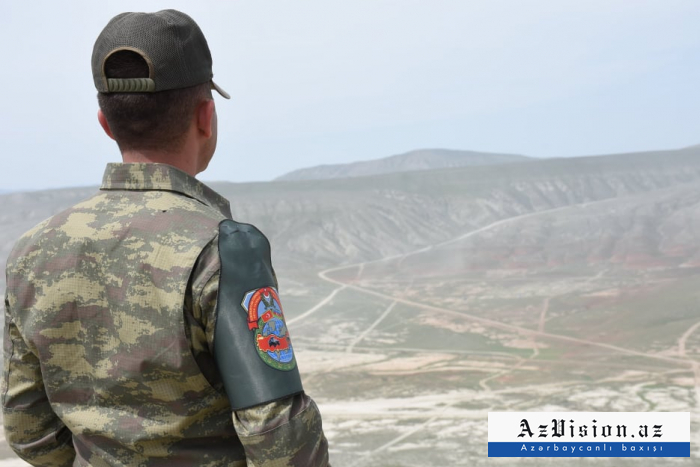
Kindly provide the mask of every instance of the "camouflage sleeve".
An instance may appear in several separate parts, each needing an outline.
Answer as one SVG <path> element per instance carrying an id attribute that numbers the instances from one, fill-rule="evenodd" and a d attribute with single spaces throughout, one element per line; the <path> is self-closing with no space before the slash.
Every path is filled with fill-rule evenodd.
<path id="1" fill-rule="evenodd" d="M 245 450 L 248 467 L 329 467 L 328 452 L 328 444 L 323 432 L 320 413 L 314 401 L 305 394 L 301 393 L 284 399 L 233 412 L 233 423 Z M 196 276 L 193 280 L 194 314 L 204 330 L 209 350 L 213 352 L 213 343 L 216 324 L 216 308 L 220 263 L 217 243 L 213 241 L 201 255 L 196 270 Z"/>
<path id="2" fill-rule="evenodd" d="M 214 239 L 201 253 L 194 268 L 191 287 L 193 300 L 192 311 L 193 317 L 197 322 L 204 335 L 194 341 L 199 341 L 198 345 L 207 349 L 195 349 L 195 352 L 205 350 L 213 355 L 213 345 L 215 326 L 215 313 L 220 263 L 217 243 Z"/>
<path id="3" fill-rule="evenodd" d="M 235 411 L 233 415 L 234 426 L 244 447 L 249 467 L 329 467 L 328 450 L 328 443 L 323 433 L 321 417 L 316 405 L 310 397 L 302 393 L 283 400 L 261 405 L 248 409 Z"/>
<path id="4" fill-rule="evenodd" d="M 71 433 L 52 410 L 45 392 L 38 359 L 26 344 L 13 320 L 9 311 L 9 301 L 6 297 L 5 304 L 4 360 L 2 403 L 4 419 L 5 436 L 9 445 L 22 459 L 35 466 L 55 467 L 72 466 L 75 455 Z"/>

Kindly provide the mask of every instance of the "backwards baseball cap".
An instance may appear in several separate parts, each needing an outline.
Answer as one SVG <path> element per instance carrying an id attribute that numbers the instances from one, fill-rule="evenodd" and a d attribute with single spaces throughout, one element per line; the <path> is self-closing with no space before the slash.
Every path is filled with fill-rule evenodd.
<path id="1" fill-rule="evenodd" d="M 156 92 L 189 87 L 208 82 L 224 98 L 229 99 L 230 95 L 213 82 L 212 61 L 211 54 L 206 40 L 200 28 L 192 18 L 182 12 L 170 9 L 152 13 L 142 13 L 128 12 L 115 16 L 106 26 L 98 37 L 94 45 L 92 57 L 92 69 L 95 86 L 99 92 L 106 93 L 141 92 Z M 110 78 L 105 75 L 105 63 L 112 54 L 120 51 L 130 51 L 139 54 L 149 66 L 149 78 Z"/>

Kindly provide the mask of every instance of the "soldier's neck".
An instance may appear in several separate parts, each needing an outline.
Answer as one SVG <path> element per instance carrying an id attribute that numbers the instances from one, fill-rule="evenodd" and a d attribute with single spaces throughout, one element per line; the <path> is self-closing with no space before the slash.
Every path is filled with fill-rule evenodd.
<path id="1" fill-rule="evenodd" d="M 161 163 L 170 165 L 194 176 L 206 169 L 211 155 L 207 157 L 207 145 L 209 139 L 200 137 L 199 132 L 194 122 L 190 126 L 189 130 L 185 133 L 182 144 L 176 151 L 168 150 L 168 151 L 156 149 L 139 149 L 127 150 L 122 152 L 122 158 L 125 163 Z"/>

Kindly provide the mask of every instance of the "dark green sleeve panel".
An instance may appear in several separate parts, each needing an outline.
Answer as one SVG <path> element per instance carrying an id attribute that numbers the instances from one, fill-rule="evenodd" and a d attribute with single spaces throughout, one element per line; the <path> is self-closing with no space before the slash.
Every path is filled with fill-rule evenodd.
<path id="1" fill-rule="evenodd" d="M 276 288 L 276 279 L 271 265 L 269 241 L 256 227 L 225 219 L 219 226 L 219 251 L 221 266 L 216 312 L 217 316 L 214 337 L 214 349 L 215 357 L 232 409 L 238 410 L 277 400 L 303 391 L 300 377 Z"/>

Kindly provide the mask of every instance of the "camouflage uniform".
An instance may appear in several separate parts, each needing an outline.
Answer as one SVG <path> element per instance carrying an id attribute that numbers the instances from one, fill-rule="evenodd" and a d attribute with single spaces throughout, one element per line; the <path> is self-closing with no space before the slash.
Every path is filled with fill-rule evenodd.
<path id="1" fill-rule="evenodd" d="M 324 466 L 328 464 L 327 447 L 317 407 L 304 393 L 233 413 L 212 356 L 220 261 L 217 247 L 218 223 L 231 215 L 227 200 L 180 170 L 161 164 L 108 164 L 100 193 L 37 225 L 20 239 L 8 260 L 7 273 L 4 380 L 2 401 L 7 441 L 20 457 L 37 466 Z"/>

